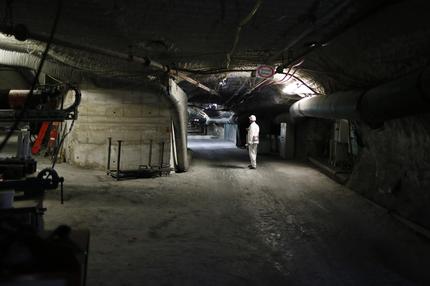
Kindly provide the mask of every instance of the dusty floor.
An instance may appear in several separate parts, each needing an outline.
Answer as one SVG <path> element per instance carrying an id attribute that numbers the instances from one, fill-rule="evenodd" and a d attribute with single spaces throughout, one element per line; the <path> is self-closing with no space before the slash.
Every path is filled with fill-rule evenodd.
<path id="1" fill-rule="evenodd" d="M 79 169 L 63 164 L 57 168 L 66 179 L 66 201 L 63 206 L 58 203 L 57 193 L 50 193 L 47 199 L 46 228 L 52 228 L 64 222 L 75 228 L 90 228 L 91 235 L 88 285 L 430 285 L 430 244 L 390 217 L 386 212 L 334 182 L 307 165 L 282 161 L 272 157 L 260 156 L 258 170 L 249 170 L 246 151 L 235 148 L 230 142 L 196 140 L 190 143 L 193 153 L 192 169 L 188 172 L 167 177 L 116 182 L 102 172 Z"/>

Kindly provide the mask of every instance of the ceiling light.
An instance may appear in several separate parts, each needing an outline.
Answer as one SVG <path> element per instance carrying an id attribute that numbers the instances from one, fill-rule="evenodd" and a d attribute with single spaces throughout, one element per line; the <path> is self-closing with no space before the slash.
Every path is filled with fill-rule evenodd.
<path id="1" fill-rule="evenodd" d="M 312 90 L 311 90 L 305 85 L 296 80 L 293 80 L 286 84 L 282 90 L 283 93 L 286 94 L 291 94 L 298 95 L 302 97 L 304 97 L 315 94 L 314 93 Z"/>
<path id="2" fill-rule="evenodd" d="M 277 73 L 276 73 L 273 78 L 274 80 L 279 82 L 280 81 L 285 80 L 286 76 L 285 74 Z"/>

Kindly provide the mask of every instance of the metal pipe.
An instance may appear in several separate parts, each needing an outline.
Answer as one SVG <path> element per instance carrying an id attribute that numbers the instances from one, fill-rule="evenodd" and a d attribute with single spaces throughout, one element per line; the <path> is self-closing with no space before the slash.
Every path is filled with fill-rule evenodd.
<path id="1" fill-rule="evenodd" d="M 427 68 L 418 73 L 414 73 L 404 77 L 378 86 L 367 90 L 358 90 L 343 92 L 339 92 L 326 96 L 320 96 L 303 99 L 293 104 L 290 108 L 290 115 L 292 119 L 304 117 L 310 117 L 332 119 L 338 119 L 361 120 L 374 127 L 380 126 L 384 121 L 405 116 L 427 112 L 430 107 L 430 68 Z"/>
<path id="2" fill-rule="evenodd" d="M 109 176 L 110 171 L 111 151 L 112 141 L 112 137 L 108 137 L 108 150 L 107 167 L 107 173 Z"/>
<path id="3" fill-rule="evenodd" d="M 163 141 L 161 142 L 160 159 L 160 171 L 159 175 L 162 176 L 163 172 L 164 162 L 164 154 L 165 142 Z"/>
<path id="4" fill-rule="evenodd" d="M 337 118 L 355 120 L 359 119 L 358 104 L 362 92 L 358 91 L 350 91 L 344 92 L 335 93 L 330 95 L 305 98 L 294 103 L 290 108 L 290 115 L 293 119 L 301 117 L 310 117 L 325 118 L 329 119 L 334 117 Z"/>
<path id="5" fill-rule="evenodd" d="M 152 163 L 152 151 L 153 145 L 153 141 L 151 138 L 150 143 L 149 149 L 148 162 L 148 166 L 151 167 Z"/>
<path id="6" fill-rule="evenodd" d="M 117 161 L 117 174 L 116 172 L 117 177 L 116 178 L 118 182 L 120 179 L 120 168 L 121 152 L 121 146 L 122 140 L 118 140 Z"/>

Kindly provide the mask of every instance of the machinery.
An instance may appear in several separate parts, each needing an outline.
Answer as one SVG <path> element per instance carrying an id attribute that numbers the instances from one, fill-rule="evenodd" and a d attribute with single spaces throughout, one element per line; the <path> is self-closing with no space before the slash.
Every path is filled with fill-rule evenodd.
<path id="1" fill-rule="evenodd" d="M 34 90 L 30 96 L 30 90 L 10 90 L 7 92 L 0 92 L 0 122 L 12 122 L 16 120 L 21 116 L 20 120 L 24 122 L 45 121 L 56 121 L 73 120 L 77 119 L 77 107 L 79 106 L 81 97 L 80 91 L 76 88 L 64 85 L 44 85 L 46 86 L 41 86 Z M 75 93 L 75 100 L 71 105 L 64 107 L 65 94 L 72 89 Z"/>
<path id="2" fill-rule="evenodd" d="M 80 91 L 76 88 L 65 85 L 40 86 L 33 91 L 25 90 L 18 90 L 0 91 L 0 120 L 1 132 L 5 137 L 0 140 L 5 142 L 11 138 L 18 139 L 1 150 L 0 171 L 0 284 L 11 285 L 85 285 L 89 242 L 89 230 L 72 230 L 67 226 L 60 226 L 52 232 L 44 230 L 43 215 L 46 210 L 43 206 L 44 195 L 47 190 L 54 190 L 61 186 L 61 203 L 63 203 L 63 180 L 53 168 L 64 138 L 69 133 L 63 132 L 63 137 L 54 147 L 49 137 L 48 147 L 55 148 L 52 167 L 43 169 L 36 175 L 37 163 L 32 157 L 31 150 L 39 150 L 43 141 L 40 135 L 44 133 L 48 124 L 58 127 L 61 122 L 77 119 L 78 109 L 81 97 Z M 68 100 L 69 91 L 73 91 L 74 101 L 65 108 L 65 104 Z M 32 141 L 31 137 L 36 135 L 40 136 L 36 140 L 37 148 L 31 148 Z M 1 200 L 5 198 L 12 198 L 13 202 L 9 204 Z M 11 145 L 16 148 L 15 153 L 10 147 Z"/>
<path id="3" fill-rule="evenodd" d="M 0 125 L 2 128 L 1 132 L 6 136 L 13 134 L 17 135 L 16 150 L 16 154 L 0 158 L 0 192 L 11 191 L 15 191 L 15 200 L 20 202 L 31 201 L 35 208 L 31 207 L 33 215 L 42 215 L 44 210 L 42 205 L 44 192 L 47 190 L 57 189 L 61 184 L 61 200 L 63 203 L 63 180 L 53 168 L 47 168 L 35 175 L 37 163 L 31 156 L 31 135 L 38 131 L 38 128 L 41 122 L 62 122 L 66 120 L 73 120 L 77 119 L 78 110 L 77 109 L 80 103 L 81 95 L 80 91 L 76 88 L 65 85 L 47 85 L 40 86 L 31 92 L 28 90 L 14 90 L 4 91 L 0 93 Z M 19 207 L 14 207 L 14 210 L 0 209 L 0 219 L 3 214 L 10 216 L 15 212 L 20 212 Z M 65 107 L 65 98 L 69 91 L 73 91 L 74 99 L 71 104 Z M 27 220 L 32 222 L 33 227 L 40 228 L 40 221 L 37 217 Z M 57 150 L 61 147 L 62 146 L 57 146 Z M 11 130 L 11 126 L 16 126 Z"/>

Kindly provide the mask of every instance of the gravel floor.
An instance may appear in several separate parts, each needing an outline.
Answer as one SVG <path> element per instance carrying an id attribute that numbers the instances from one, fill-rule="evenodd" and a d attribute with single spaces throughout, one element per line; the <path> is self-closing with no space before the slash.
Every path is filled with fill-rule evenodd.
<path id="1" fill-rule="evenodd" d="M 46 229 L 50 229 L 60 224 L 68 224 L 74 229 L 89 228 L 91 232 L 88 285 L 387 285 L 430 285 L 430 244 L 404 227 L 383 210 L 326 177 L 308 165 L 283 161 L 271 156 L 260 156 L 258 170 L 249 170 L 247 152 L 236 148 L 230 143 L 217 140 L 194 140 L 189 143 L 194 155 L 190 172 L 160 178 L 123 181 L 117 182 L 100 171 L 79 169 L 65 164 L 58 165 L 58 170 L 66 179 L 66 203 L 60 206 L 57 193 L 48 193 L 45 205 L 49 208 L 45 216 Z"/>

